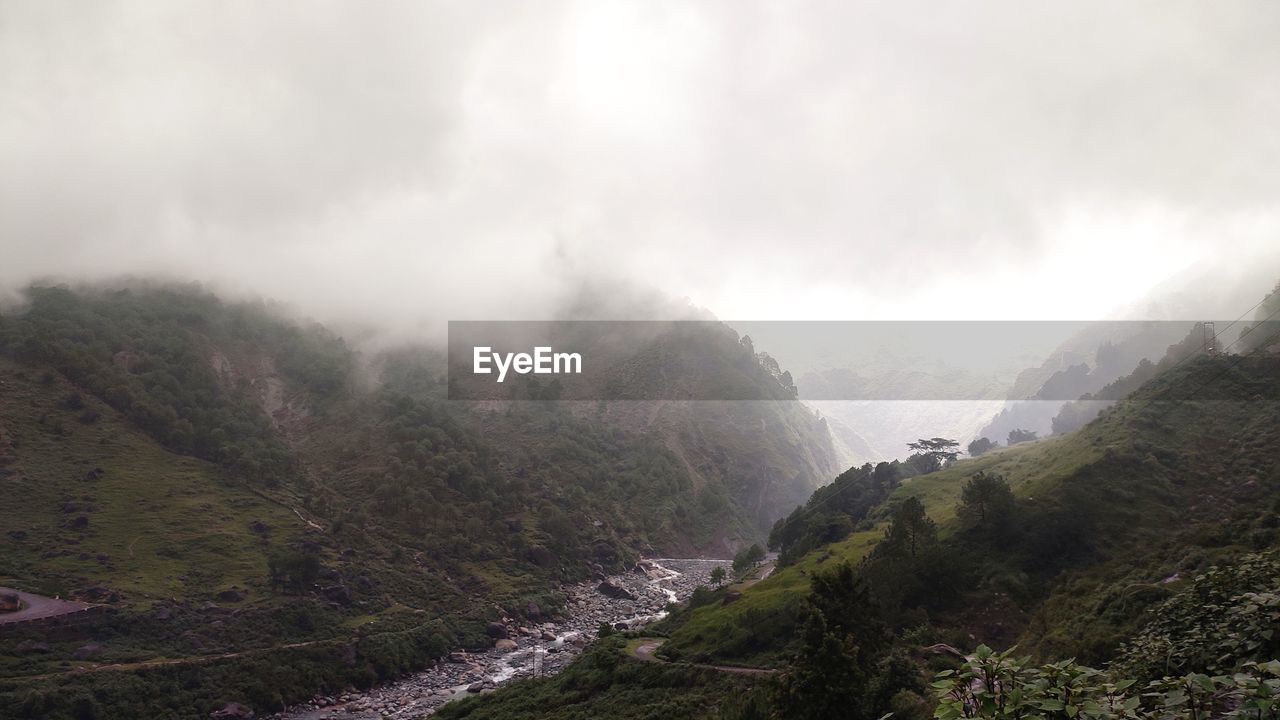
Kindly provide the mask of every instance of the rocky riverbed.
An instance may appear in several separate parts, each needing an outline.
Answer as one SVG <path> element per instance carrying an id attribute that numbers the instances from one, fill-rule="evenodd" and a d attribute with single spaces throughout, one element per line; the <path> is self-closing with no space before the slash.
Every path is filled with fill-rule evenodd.
<path id="1" fill-rule="evenodd" d="M 710 584 L 709 575 L 715 567 L 728 565 L 725 561 L 698 559 L 643 559 L 633 571 L 601 581 L 564 587 L 568 599 L 563 619 L 538 624 L 496 623 L 488 628 L 495 647 L 482 653 L 455 652 L 434 668 L 365 692 L 352 692 L 314 698 L 311 702 L 272 716 L 278 720 L 410 720 L 431 715 L 437 707 L 451 700 L 492 690 L 513 679 L 557 673 L 570 663 L 595 637 L 602 622 L 620 629 L 633 629 L 662 618 L 666 604 L 684 600 L 697 586 Z"/>

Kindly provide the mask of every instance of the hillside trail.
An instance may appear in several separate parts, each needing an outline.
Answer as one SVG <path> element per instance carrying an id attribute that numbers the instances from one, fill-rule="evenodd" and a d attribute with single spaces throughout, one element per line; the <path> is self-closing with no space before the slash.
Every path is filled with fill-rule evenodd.
<path id="1" fill-rule="evenodd" d="M 766 676 L 776 674 L 778 670 L 763 668 L 754 668 L 734 666 L 696 663 L 673 663 L 655 655 L 658 648 L 665 643 L 665 639 L 657 638 L 644 638 L 639 644 L 629 649 L 629 655 L 638 660 L 646 662 L 665 663 L 673 665 L 681 665 L 694 668 L 705 669 L 724 673 L 755 676 Z"/>
<path id="2" fill-rule="evenodd" d="M 332 639 L 321 639 L 311 641 L 288 643 L 234 652 L 174 658 L 165 658 L 123 663 L 96 664 L 53 673 L 0 678 L 4 681 L 30 681 L 108 671 L 123 671 L 161 667 L 200 664 L 210 662 L 315 645 L 336 642 Z"/>

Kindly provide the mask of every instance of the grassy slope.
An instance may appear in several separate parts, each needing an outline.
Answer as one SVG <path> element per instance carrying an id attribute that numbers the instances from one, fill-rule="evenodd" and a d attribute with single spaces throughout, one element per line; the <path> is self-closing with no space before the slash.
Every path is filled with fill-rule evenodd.
<path id="1" fill-rule="evenodd" d="M 918 496 L 945 537 L 955 532 L 955 510 L 964 479 L 979 471 L 1002 474 L 1023 502 L 1055 502 L 1065 497 L 1090 512 L 1092 543 L 1088 565 L 1060 576 L 1047 598 L 1037 598 L 1036 615 L 1023 631 L 1024 646 L 1051 654 L 1108 651 L 1144 605 L 1135 598 L 1117 598 L 1116 586 L 1156 582 L 1180 569 L 1189 570 L 1246 549 L 1238 537 L 1269 504 L 1266 493 L 1278 483 L 1274 454 L 1280 373 L 1275 360 L 1249 361 L 1232 371 L 1229 358 L 1196 361 L 1149 384 L 1135 397 L 1077 433 L 995 451 L 980 458 L 961 461 L 946 470 L 908 480 L 895 492 L 895 499 Z M 884 533 L 882 525 L 814 552 L 745 591 L 735 603 L 697 608 L 675 626 L 665 649 L 682 657 L 704 657 L 748 664 L 776 664 L 789 638 L 795 611 L 808 591 L 808 577 L 821 566 L 844 560 L 858 562 Z M 1213 530 L 1233 523 L 1245 525 L 1232 537 L 1216 537 Z M 1213 382 L 1213 386 L 1187 403 L 1179 393 Z M 1090 622 L 1096 612 L 1113 611 L 1107 623 Z"/>
<path id="2" fill-rule="evenodd" d="M 808 592 L 810 576 L 824 567 L 846 561 L 857 564 L 883 536 L 885 524 L 879 521 L 873 529 L 855 533 L 844 540 L 811 552 L 795 564 L 778 570 L 769 577 L 744 591 L 740 599 L 727 605 L 712 605 L 695 609 L 673 634 L 669 646 L 688 657 L 706 656 L 744 664 L 775 664 L 782 647 L 761 632 L 743 633 L 748 628 L 787 626 Z M 1095 451 L 1063 446 L 1063 438 L 1054 438 L 995 451 L 979 458 L 962 460 L 943 471 L 906 480 L 893 496 L 896 500 L 915 495 L 925 504 L 930 516 L 940 523 L 944 534 L 950 531 L 962 481 L 978 471 L 1003 473 L 1019 495 L 1027 496 L 1059 474 L 1097 455 Z"/>
<path id="3" fill-rule="evenodd" d="M 127 606 L 145 606 L 152 600 L 177 596 L 209 599 L 231 585 L 262 592 L 267 578 L 266 547 L 293 539 L 302 522 L 287 509 L 224 481 L 219 470 L 209 463 L 166 451 L 104 404 L 85 395 L 85 408 L 99 413 L 99 420 L 87 425 L 78 420 L 82 410 L 68 410 L 62 401 L 75 389 L 61 377 L 0 359 L 3 400 L 0 404 L 0 426 L 11 444 L 14 458 L 2 471 L 3 492 L 9 499 L 0 505 L 0 525 L 7 533 L 26 533 L 22 539 L 6 538 L 6 552 L 0 555 L 0 583 L 46 594 L 68 594 L 83 587 L 102 586 L 120 591 Z M 269 541 L 249 528 L 257 520 L 273 529 Z M 81 516 L 89 518 L 83 531 L 64 526 Z M 86 479 L 95 468 L 103 471 L 98 479 Z"/>
<path id="4" fill-rule="evenodd" d="M 356 556 L 339 556 L 332 541 L 309 531 L 291 508 L 235 484 L 220 467 L 164 449 L 105 404 L 82 392 L 83 408 L 71 410 L 65 401 L 76 389 L 58 373 L 0 358 L 0 489 L 8 499 L 0 504 L 0 584 L 52 596 L 98 587 L 120 593 L 109 614 L 63 632 L 21 627 L 0 633 L 0 717 L 68 717 L 91 705 L 108 716 L 201 717 L 231 699 L 265 708 L 304 699 L 317 690 L 369 683 L 418 667 L 445 650 L 482 641 L 484 618 L 462 615 L 471 597 L 429 579 L 414 567 L 390 563 L 358 536 Z M 351 608 L 335 608 L 321 598 L 275 594 L 267 587 L 269 551 L 306 539 L 322 540 L 322 562 L 344 573 L 369 573 L 381 587 L 395 589 L 405 604 L 360 596 Z M 243 602 L 219 601 L 216 594 L 234 586 L 249 593 Z M 76 649 L 93 642 L 102 650 L 91 659 L 75 659 Z M 259 521 L 271 529 L 265 536 L 250 527 Z M 91 424 L 80 421 L 86 410 L 99 414 Z M 70 526 L 80 516 L 89 518 L 84 529 Z M 41 653 L 23 649 L 32 643 L 46 647 Z M 492 612 L 488 606 L 475 609 L 479 617 Z"/>

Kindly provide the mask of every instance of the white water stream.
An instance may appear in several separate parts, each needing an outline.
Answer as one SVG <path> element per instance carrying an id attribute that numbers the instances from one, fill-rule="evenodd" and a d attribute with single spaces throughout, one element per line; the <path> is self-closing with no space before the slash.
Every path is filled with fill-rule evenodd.
<path id="1" fill-rule="evenodd" d="M 324 701 L 325 707 L 304 706 L 272 716 L 278 720 L 371 720 L 375 718 L 416 718 L 426 716 L 443 703 L 492 689 L 516 678 L 556 674 L 595 634 L 594 622 L 599 618 L 621 629 L 635 629 L 660 620 L 668 614 L 664 607 L 651 611 L 659 602 L 656 594 L 666 599 L 662 604 L 679 602 L 698 585 L 707 584 L 711 569 L 727 564 L 719 560 L 662 558 L 642 560 L 638 567 L 646 576 L 642 584 L 634 575 L 621 577 L 636 596 L 638 600 L 605 599 L 592 584 L 575 585 L 570 591 L 571 598 L 589 598 L 594 605 L 567 607 L 569 617 L 556 625 L 555 640 L 538 640 L 535 636 L 521 638 L 522 647 L 506 653 L 491 650 L 469 656 L 479 669 L 478 673 L 457 665 L 437 667 L 347 698 L 343 696 Z M 607 612 L 603 618 L 598 611 L 601 607 Z M 681 566 L 684 570 L 678 570 L 666 564 Z M 609 609 L 618 613 L 608 618 Z"/>

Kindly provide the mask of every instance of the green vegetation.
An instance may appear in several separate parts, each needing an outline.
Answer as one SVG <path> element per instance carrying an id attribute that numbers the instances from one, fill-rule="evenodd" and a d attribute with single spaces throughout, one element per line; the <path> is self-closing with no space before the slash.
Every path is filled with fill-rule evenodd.
<path id="1" fill-rule="evenodd" d="M 678 346 L 734 364 L 733 383 L 758 383 L 780 400 L 743 404 L 447 403 L 442 362 L 430 353 L 407 350 L 361 359 L 324 328 L 290 322 L 261 304 L 226 303 L 194 287 L 136 286 L 118 289 L 31 288 L 23 305 L 0 315 L 0 389 L 7 402 L 0 404 L 0 479 L 22 502 L 0 503 L 7 552 L 0 554 L 0 583 L 46 594 L 108 600 L 113 611 L 53 640 L 18 631 L 0 637 L 0 704 L 38 717 L 107 716 L 205 717 L 220 701 L 235 700 L 265 710 L 348 684 L 363 686 L 421 666 L 451 648 L 488 646 L 483 624 L 497 616 L 554 616 L 563 604 L 556 583 L 627 568 L 642 549 L 712 546 L 761 537 L 769 503 L 806 494 L 829 469 L 830 444 L 821 421 L 795 402 L 789 376 L 725 328 Z M 64 673 L 97 663 L 107 668 L 81 677 Z M 85 661 L 72 657 L 86 643 L 98 646 Z M 644 366 L 661 376 L 663 352 Z M 216 691 L 200 689 L 199 676 L 216 680 Z M 406 653 L 404 633 L 423 633 Z"/>
<path id="2" fill-rule="evenodd" d="M 867 510 L 850 503 L 861 530 L 831 544 L 818 546 L 728 604 L 714 604 L 675 614 L 666 626 L 672 637 L 662 650 L 671 657 L 753 664 L 781 662 L 798 634 L 808 578 L 833 561 L 856 563 L 878 597 L 887 600 L 889 622 L 901 631 L 962 643 L 968 634 L 1021 644 L 1041 657 L 1079 657 L 1090 662 L 1106 661 L 1143 621 L 1144 610 L 1168 594 L 1159 581 L 1275 542 L 1273 510 L 1267 499 L 1280 483 L 1270 449 L 1280 445 L 1273 411 L 1280 396 L 1280 362 L 1272 358 L 1201 358 L 1174 368 L 1076 434 L 993 451 L 938 472 L 903 480 L 885 503 Z M 855 472 L 844 497 L 825 487 L 819 494 L 833 508 L 871 486 L 867 470 Z M 990 494 L 998 524 L 983 521 L 978 496 Z M 1212 400 L 1185 397 L 1187 392 L 1214 382 Z M 916 554 L 887 548 L 885 537 L 904 548 L 917 536 Z M 919 534 L 897 526 L 898 520 L 911 520 Z M 819 516 L 817 501 L 801 517 Z M 1003 486 L 1015 497 L 1010 508 Z M 936 523 L 936 542 L 927 528 Z"/>
<path id="3" fill-rule="evenodd" d="M 671 720 L 677 718 L 714 718 L 729 703 L 728 699 L 749 692 L 754 683 L 750 678 L 704 669 L 641 661 L 625 656 L 626 638 L 614 635 L 600 641 L 562 673 L 552 678 L 518 682 L 498 692 L 447 704 L 435 715 L 444 720 L 575 720 L 606 717 L 621 720 Z"/>
<path id="4" fill-rule="evenodd" d="M 1142 680 L 1153 679 L 1172 674 L 1228 672 L 1244 662 L 1265 660 L 1280 657 L 1280 568 L 1280 554 L 1273 551 L 1248 556 L 1231 565 L 1215 566 L 1196 576 L 1176 595 L 1149 609 L 1142 629 L 1122 646 L 1112 667 L 1114 672 Z"/>
<path id="5" fill-rule="evenodd" d="M 1033 441 L 1038 439 L 1038 433 L 1029 430 L 1021 429 L 1014 429 L 1009 432 L 1007 439 L 1007 444 L 1011 446 L 1021 443 Z"/>
<path id="6" fill-rule="evenodd" d="M 123 594 L 125 601 L 143 606 L 174 596 L 212 600 L 217 592 L 235 586 L 267 594 L 267 551 L 297 542 L 305 526 L 286 508 L 226 479 L 222 471 L 210 463 L 168 452 L 94 396 L 77 394 L 74 386 L 60 376 L 0 358 L 0 386 L 4 387 L 3 421 L 0 431 L 0 476 L 10 500 L 0 504 L 0 527 L 5 528 L 5 552 L 0 553 L 0 583 L 52 596 L 101 585 Z M 70 408 L 63 399 L 75 395 L 84 409 Z M 93 423 L 80 422 L 84 412 L 93 412 Z M 253 532 L 255 522 L 269 532 Z"/>
<path id="7" fill-rule="evenodd" d="M 929 439 L 923 438 L 908 444 L 908 448 L 916 452 L 907 461 L 921 473 L 934 472 L 955 462 L 961 452 L 956 449 L 960 445 L 957 441 L 939 437 Z"/>
<path id="8" fill-rule="evenodd" d="M 999 538 L 1008 534 L 1014 514 L 1016 500 L 1006 480 L 998 475 L 989 475 L 980 471 L 966 481 L 961 493 L 961 503 L 957 511 L 958 515 L 965 527 L 994 538 Z"/>
<path id="9" fill-rule="evenodd" d="M 764 549 L 758 544 L 753 543 L 736 554 L 732 563 L 732 567 L 735 573 L 740 576 L 754 568 L 762 562 L 766 556 Z"/>
<path id="10" fill-rule="evenodd" d="M 878 709 L 888 707 L 893 699 L 904 700 L 900 695 L 914 696 L 918 702 L 925 688 L 919 669 L 905 657 L 887 654 L 893 638 L 879 616 L 875 601 L 865 583 L 847 563 L 832 572 L 814 576 L 810 596 L 804 613 L 799 646 L 779 684 L 773 702 L 782 717 L 813 717 L 854 720 L 870 720 L 881 715 Z"/>
<path id="11" fill-rule="evenodd" d="M 1164 678 L 1137 686 L 1132 679 L 1114 680 L 1103 672 L 1068 661 L 1036 666 L 1027 658 L 1015 658 L 1010 650 L 1000 654 L 983 645 L 977 648 L 974 658 L 958 671 L 944 671 L 936 683 L 939 703 L 934 717 L 940 720 L 964 718 L 998 719 L 1037 718 L 1072 720 L 1200 720 L 1204 718 L 1231 718 L 1266 720 L 1280 717 L 1280 705 L 1275 701 L 1280 692 L 1280 662 L 1249 663 L 1230 675 L 1211 676 L 1200 674 Z"/>
<path id="12" fill-rule="evenodd" d="M 129 665 L 77 672 L 63 670 L 34 681 L 0 678 L 0 716 L 35 719 L 144 717 L 153 718 L 207 717 L 209 712 L 232 700 L 266 710 L 280 710 L 285 704 L 300 702 L 318 691 L 337 692 L 348 686 L 368 687 L 418 668 L 459 644 L 473 643 L 479 627 L 461 628 L 439 620 L 423 624 L 420 618 L 403 617 L 375 630 L 360 631 L 356 636 L 260 650 L 240 650 L 232 657 L 214 655 L 170 661 L 152 659 Z M 139 621 L 128 627 L 116 627 L 104 642 L 132 642 L 139 634 L 151 632 Z M 242 630 L 274 630 L 270 623 Z M 310 622 L 328 622 L 328 618 L 316 616 Z M 11 655 L 9 645 L 0 654 Z M 90 628 L 96 634 L 104 630 Z"/>
<path id="13" fill-rule="evenodd" d="M 279 348 L 279 371 L 320 399 L 327 399 L 343 387 L 350 370 L 350 356 L 341 342 L 318 329 L 306 331 L 275 321 L 258 307 L 222 305 L 215 297 L 190 290 L 166 289 L 73 292 L 64 288 L 32 288 L 27 292 L 28 306 L 20 313 L 6 316 L 0 331 L 0 354 L 31 366 L 46 366 L 108 404 L 165 446 L 177 452 L 219 463 L 239 478 L 274 487 L 296 472 L 295 459 L 239 378 L 219 376 L 218 348 L 249 353 L 260 347 Z"/>
<path id="14" fill-rule="evenodd" d="M 782 551 L 778 572 L 760 583 L 701 591 L 657 629 L 671 635 L 657 654 L 670 663 L 771 664 L 783 669 L 777 678 L 723 703 L 721 717 L 736 720 L 772 717 L 923 718 L 982 717 L 1141 718 L 1276 717 L 1280 664 L 1274 662 L 1280 619 L 1280 568 L 1272 552 L 1249 554 L 1279 544 L 1280 508 L 1273 501 L 1280 484 L 1273 448 L 1280 447 L 1280 358 L 1200 356 L 1125 379 L 1140 384 L 1135 393 L 1077 432 L 1041 441 L 1015 433 L 1008 448 L 985 447 L 966 462 L 930 457 L 922 445 L 917 462 L 851 469 L 774 527 L 770 543 Z M 963 664 L 954 660 L 979 637 L 993 638 L 1007 647 L 1019 639 L 1029 658 L 978 646 Z M 932 699 L 921 681 L 925 670 L 941 670 Z M 1105 672 L 1058 657 L 1113 664 Z M 925 464 L 947 467 L 915 476 Z"/>
<path id="15" fill-rule="evenodd" d="M 985 437 L 981 437 L 969 443 L 967 447 L 968 454 L 972 457 L 977 457 L 998 447 L 998 443 L 991 440 Z"/>
<path id="16" fill-rule="evenodd" d="M 779 566 L 791 565 L 816 547 L 837 542 L 847 537 L 855 528 L 868 529 L 871 525 L 865 521 L 869 513 L 884 503 L 900 483 L 905 467 L 896 461 L 891 463 L 881 463 L 873 468 L 870 464 L 853 468 L 841 474 L 830 484 L 815 491 L 809 502 L 775 524 L 769 539 L 770 546 L 779 550 Z"/>

